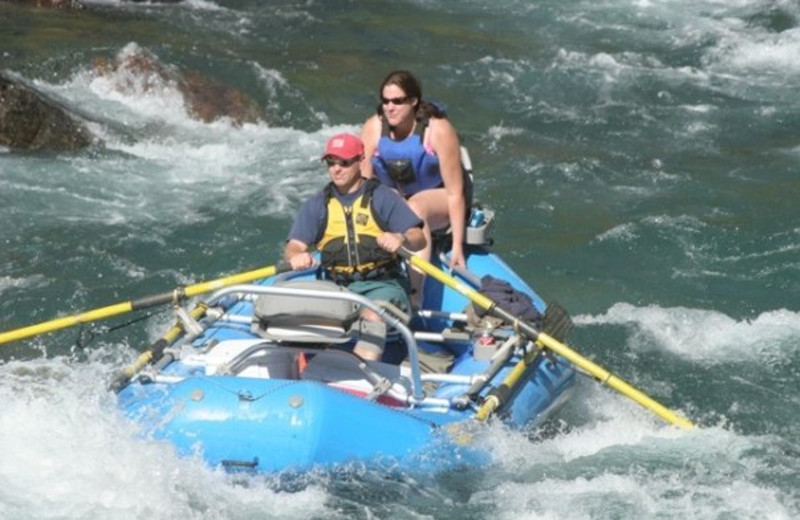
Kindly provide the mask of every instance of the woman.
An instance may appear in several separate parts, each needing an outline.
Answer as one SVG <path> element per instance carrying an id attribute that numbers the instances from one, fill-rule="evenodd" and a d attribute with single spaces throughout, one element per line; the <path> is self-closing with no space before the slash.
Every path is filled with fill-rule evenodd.
<path id="1" fill-rule="evenodd" d="M 373 177 L 394 188 L 407 199 L 410 206 L 425 223 L 423 230 L 428 245 L 418 253 L 428 261 L 431 255 L 431 231 L 446 228 L 449 224 L 452 234 L 452 246 L 450 267 L 466 267 L 464 250 L 467 204 L 466 190 L 468 181 L 461 166 L 459 140 L 454 128 L 436 105 L 423 100 L 420 83 L 409 71 L 393 71 L 385 78 L 380 87 L 380 101 L 376 114 L 367 119 L 361 131 L 365 149 L 365 156 L 370 158 L 362 167 L 363 175 Z M 417 298 L 421 292 L 422 276 L 413 276 L 412 281 Z"/>

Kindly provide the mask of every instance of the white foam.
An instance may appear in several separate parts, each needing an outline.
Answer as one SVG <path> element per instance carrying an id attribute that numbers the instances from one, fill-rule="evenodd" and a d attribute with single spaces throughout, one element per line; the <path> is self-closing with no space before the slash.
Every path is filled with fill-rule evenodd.
<path id="1" fill-rule="evenodd" d="M 197 10 L 208 11 L 219 11 L 226 10 L 225 8 L 212 1 L 208 0 L 185 0 L 182 4 Z"/>
<path id="2" fill-rule="evenodd" d="M 703 221 L 697 217 L 692 215 L 657 215 L 645 217 L 642 221 L 644 224 L 656 227 L 681 231 L 693 232 L 708 227 Z"/>
<path id="3" fill-rule="evenodd" d="M 575 317 L 575 323 L 581 325 L 623 325 L 632 328 L 633 334 L 628 341 L 630 348 L 645 348 L 652 344 L 685 358 L 712 364 L 757 359 L 767 354 L 771 356 L 786 357 L 798 349 L 800 334 L 800 313 L 784 309 L 763 312 L 754 318 L 735 319 L 717 311 L 677 307 L 665 308 L 655 305 L 639 307 L 626 303 L 616 303 L 603 315 L 583 315 Z"/>
<path id="4" fill-rule="evenodd" d="M 724 67 L 745 73 L 749 71 L 756 71 L 767 72 L 783 76 L 800 74 L 800 65 L 797 59 L 800 54 L 800 28 L 795 28 L 777 34 L 758 32 L 737 32 L 729 35 L 709 54 L 708 59 L 714 67 Z"/>
<path id="5" fill-rule="evenodd" d="M 630 223 L 626 223 L 614 227 L 604 232 L 597 236 L 597 240 L 600 242 L 611 241 L 628 242 L 636 240 L 639 236 L 636 230 L 636 226 Z"/>
<path id="6" fill-rule="evenodd" d="M 681 108 L 688 112 L 692 112 L 705 114 L 714 111 L 717 107 L 707 104 L 700 104 L 698 105 L 681 105 L 680 109 Z"/>
<path id="7" fill-rule="evenodd" d="M 478 492 L 471 499 L 471 503 L 503 505 L 499 518 L 519 520 L 527 519 L 546 520 L 587 520 L 591 518 L 654 518 L 663 516 L 668 510 L 668 518 L 719 518 L 722 511 L 735 518 L 793 519 L 790 509 L 784 505 L 783 497 L 776 491 L 762 487 L 744 478 L 732 477 L 726 485 L 693 482 L 691 491 L 687 491 L 676 475 L 665 472 L 649 478 L 645 472 L 621 474 L 608 471 L 601 474 L 567 479 L 546 478 L 536 482 L 518 482 L 512 479 L 492 490 Z"/>
<path id="8" fill-rule="evenodd" d="M 239 128 L 222 119 L 209 124 L 196 121 L 187 115 L 181 95 L 173 83 L 157 74 L 133 73 L 123 67 L 103 75 L 87 69 L 76 74 L 62 86 L 38 82 L 40 88 L 66 99 L 67 104 L 97 120 L 91 127 L 102 139 L 105 153 L 90 157 L 80 156 L 66 158 L 59 176 L 19 174 L 1 181 L 11 189 L 23 192 L 40 192 L 48 195 L 50 203 L 46 211 L 58 220 L 118 223 L 145 220 L 153 222 L 199 222 L 208 217 L 199 208 L 221 205 L 232 210 L 243 204 L 250 205 L 253 216 L 265 215 L 291 217 L 302 200 L 321 187 L 326 179 L 319 158 L 326 139 L 337 131 L 359 132 L 359 125 L 339 125 L 308 132 L 286 128 L 271 127 L 265 123 L 245 124 Z M 261 69 L 266 88 L 279 90 L 285 95 L 298 96 L 279 72 Z M 136 43 L 130 43 L 118 53 L 120 61 L 143 51 Z M 255 193 L 264 201 L 256 206 L 249 203 Z"/>
<path id="9" fill-rule="evenodd" d="M 499 142 L 508 137 L 514 137 L 524 135 L 525 131 L 523 128 L 515 127 L 510 127 L 504 126 L 501 122 L 501 124 L 490 126 L 487 131 L 487 135 L 490 141 L 488 147 L 489 150 L 493 151 L 497 151 Z"/>
<path id="10" fill-rule="evenodd" d="M 280 517 L 299 518 L 324 515 L 326 493 L 313 485 L 293 495 L 291 502 L 271 488 L 268 481 L 251 480 L 246 487 L 234 485 L 230 476 L 204 466 L 199 460 L 178 458 L 170 444 L 136 438 L 136 426 L 122 417 L 116 407 L 114 397 L 105 391 L 104 383 L 112 367 L 99 362 L 75 362 L 67 358 L 56 358 L 0 363 L 0 446 L 4 459 L 0 469 L 0 510 L 6 518 L 182 518 Z"/>
<path id="11" fill-rule="evenodd" d="M 251 65 L 257 77 L 269 95 L 267 108 L 270 112 L 281 113 L 281 99 L 288 99 L 295 103 L 307 106 L 311 104 L 304 100 L 304 94 L 299 90 L 293 87 L 281 72 L 276 69 L 266 68 L 256 62 L 252 62 Z M 310 115 L 321 124 L 326 126 L 330 124 L 330 120 L 324 112 L 316 111 L 312 109 Z"/>
<path id="12" fill-rule="evenodd" d="M 498 478 L 496 486 L 482 489 L 471 498 L 473 504 L 498 507 L 501 518 L 648 518 L 664 511 L 694 518 L 717 518 L 722 511 L 734 516 L 755 514 L 761 518 L 791 518 L 786 499 L 779 487 L 753 483 L 762 480 L 762 472 L 776 471 L 768 461 L 751 457 L 754 451 L 768 449 L 781 439 L 769 436 L 746 436 L 719 426 L 710 426 L 686 431 L 667 425 L 649 412 L 605 388 L 587 380 L 577 397 L 585 423 L 532 442 L 519 433 L 496 429 L 486 442 L 492 446 L 495 459 L 513 478 Z M 785 470 L 793 465 L 788 461 Z"/>
<path id="13" fill-rule="evenodd" d="M 703 53 L 699 63 L 689 65 L 665 63 L 655 58 L 651 52 L 642 54 L 628 51 L 591 53 L 566 47 L 558 50 L 553 59 L 552 68 L 566 70 L 579 80 L 583 77 L 602 88 L 627 88 L 653 76 L 678 88 L 687 82 L 703 88 L 761 101 L 771 99 L 786 100 L 786 88 L 800 72 L 800 27 L 778 29 L 753 21 L 777 11 L 796 19 L 800 16 L 800 8 L 796 2 L 785 0 L 770 3 L 748 0 L 731 1 L 707 0 L 692 2 L 681 0 L 656 1 L 640 0 L 634 4 L 633 11 L 646 21 L 640 28 L 629 18 L 631 9 L 627 2 L 606 2 L 600 15 L 595 8 L 573 12 L 566 11 L 571 26 L 584 25 L 589 31 L 604 32 L 604 38 L 613 39 L 616 33 L 621 40 L 639 38 L 647 41 L 646 48 L 653 45 L 683 53 L 688 48 L 696 48 Z M 621 23 L 615 12 L 619 12 L 628 23 Z M 613 98 L 618 102 L 625 102 L 623 96 Z M 598 94 L 605 101 L 606 91 Z M 637 36 L 630 36 L 635 29 Z"/>
<path id="14" fill-rule="evenodd" d="M 650 228 L 671 230 L 686 234 L 693 234 L 706 226 L 703 222 L 694 216 L 684 215 L 673 216 L 667 215 L 655 215 L 646 217 L 640 222 L 634 223 L 630 222 L 617 225 L 599 234 L 595 239 L 599 242 L 614 241 L 627 242 L 634 241 L 640 237 L 642 228 L 646 229 Z M 618 192 L 626 192 L 644 196 L 653 192 L 652 188 L 620 186 L 614 189 Z M 683 180 L 680 176 L 667 174 L 661 171 L 651 173 L 653 180 L 657 182 L 661 181 L 672 182 Z"/>
<path id="15" fill-rule="evenodd" d="M 269 92 L 273 95 L 277 94 L 279 88 L 288 88 L 288 82 L 281 72 L 275 69 L 267 69 L 257 63 L 253 63 L 253 66 L 258 74 L 263 83 L 267 86 Z"/>
<path id="16" fill-rule="evenodd" d="M 4 291 L 11 288 L 18 289 L 26 289 L 42 287 L 46 285 L 49 281 L 43 276 L 39 274 L 21 278 L 6 276 L 0 276 L 0 295 Z"/>
<path id="17" fill-rule="evenodd" d="M 517 136 L 525 134 L 525 129 L 518 127 L 507 127 L 501 124 L 498 125 L 494 125 L 489 127 L 487 131 L 488 135 L 494 139 L 499 140 L 507 136 Z"/>
<path id="18" fill-rule="evenodd" d="M 145 6 L 151 8 L 166 8 L 174 6 L 204 11 L 214 11 L 227 10 L 210 0 L 185 0 L 177 2 L 161 2 L 157 0 L 139 2 L 135 4 L 125 0 L 83 0 L 83 3 L 90 5 L 94 4 L 99 5 L 109 5 L 116 6 L 123 5 L 128 8 L 134 8 L 138 5 Z"/>
<path id="19" fill-rule="evenodd" d="M 159 119 L 166 119 L 188 123 L 192 121 L 187 111 L 183 96 L 174 82 L 162 76 L 155 70 L 150 71 L 140 70 L 135 66 L 122 66 L 101 75 L 90 69 L 77 73 L 72 81 L 78 84 L 85 84 L 89 90 L 104 100 L 119 103 L 142 115 Z M 136 42 L 130 42 L 120 50 L 116 57 L 117 63 L 123 63 L 142 55 L 145 51 Z"/>

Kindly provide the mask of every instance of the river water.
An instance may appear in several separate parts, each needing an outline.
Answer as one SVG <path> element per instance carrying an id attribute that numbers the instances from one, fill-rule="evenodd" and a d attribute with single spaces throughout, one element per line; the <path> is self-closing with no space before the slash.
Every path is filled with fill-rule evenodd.
<path id="1" fill-rule="evenodd" d="M 800 517 L 800 101 L 800 5 L 788 0 L 605 0 L 519 1 L 192 0 L 174 4 L 129 4 L 108 0 L 78 12 L 47 11 L 0 2 L 0 67 L 90 120 L 98 144 L 76 154 L 0 152 L 0 330 L 4 331 L 273 263 L 300 201 L 322 185 L 326 175 L 317 159 L 327 137 L 338 131 L 357 131 L 376 104 L 378 84 L 389 70 L 407 67 L 422 79 L 425 96 L 442 102 L 474 160 L 477 198 L 496 209 L 495 250 L 547 300 L 557 300 L 572 313 L 577 326 L 569 342 L 579 351 L 696 422 L 701 428 L 681 432 L 589 378 L 581 381 L 574 399 L 542 431 L 510 432 L 493 426 L 482 440 L 494 456 L 491 467 L 434 475 L 376 474 L 356 467 L 337 473 L 255 479 L 235 478 L 174 455 L 170 446 L 138 439 L 104 388 L 109 377 L 170 324 L 168 312 L 128 325 L 130 314 L 79 332 L 72 329 L 0 347 L 0 518 L 29 518 L 323 518 L 619 519 L 623 518 L 788 519 Z M 256 124 L 202 123 L 190 118 L 176 86 L 120 72 L 99 76 L 91 63 L 141 50 L 151 53 L 167 66 L 192 70 L 240 89 L 266 109 L 266 122 Z"/>

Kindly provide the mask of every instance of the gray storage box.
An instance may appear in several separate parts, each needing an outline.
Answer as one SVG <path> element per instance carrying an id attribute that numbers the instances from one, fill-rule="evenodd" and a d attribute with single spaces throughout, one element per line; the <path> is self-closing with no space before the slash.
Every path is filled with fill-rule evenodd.
<path id="1" fill-rule="evenodd" d="M 254 303 L 254 312 L 253 331 L 265 338 L 295 342 L 314 342 L 349 341 L 345 334 L 359 315 L 359 306 L 349 301 L 324 299 L 304 296 L 288 295 L 260 295 Z M 278 283 L 274 286 L 323 291 L 341 292 L 347 290 L 332 282 L 319 280 L 298 280 Z"/>
<path id="2" fill-rule="evenodd" d="M 493 223 L 495 214 L 493 210 L 485 208 L 473 208 L 473 213 L 466 229 L 466 243 L 472 245 L 484 245 L 491 244 L 490 234 L 490 230 Z M 478 210 L 481 214 L 481 218 L 476 222 L 474 217 Z"/>

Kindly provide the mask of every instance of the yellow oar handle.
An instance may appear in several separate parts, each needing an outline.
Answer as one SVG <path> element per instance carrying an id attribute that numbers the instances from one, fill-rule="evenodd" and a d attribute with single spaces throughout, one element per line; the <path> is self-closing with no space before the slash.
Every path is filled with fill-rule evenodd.
<path id="1" fill-rule="evenodd" d="M 41 323 L 6 332 L 0 334 L 0 345 L 54 331 L 119 315 L 133 311 L 174 302 L 178 302 L 185 298 L 207 293 L 228 286 L 268 277 L 289 269 L 287 264 L 282 262 L 277 265 L 270 266 L 176 289 L 172 291 L 154 295 L 126 302 L 120 303 Z"/>
<path id="2" fill-rule="evenodd" d="M 569 361 L 577 367 L 587 372 L 603 383 L 638 403 L 672 424 L 688 429 L 694 426 L 689 420 L 679 416 L 632 386 L 586 358 L 564 344 L 549 336 L 538 331 L 534 327 L 508 312 L 496 306 L 494 301 L 477 291 L 465 285 L 424 259 L 402 249 L 397 253 L 406 259 L 415 267 L 465 296 L 475 304 L 495 315 L 513 324 L 516 330 L 523 332 L 529 338 L 540 343 Z"/>

